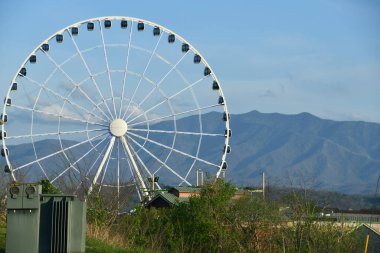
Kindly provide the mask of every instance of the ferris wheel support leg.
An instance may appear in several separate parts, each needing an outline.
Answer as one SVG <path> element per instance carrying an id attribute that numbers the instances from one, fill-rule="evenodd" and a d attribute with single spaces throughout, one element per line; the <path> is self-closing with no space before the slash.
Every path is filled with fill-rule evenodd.
<path id="1" fill-rule="evenodd" d="M 140 191 L 142 196 L 148 196 L 148 193 L 143 189 L 147 189 L 147 188 L 140 172 L 136 163 L 134 159 L 131 151 L 124 136 L 121 136 L 120 139 L 131 163 L 134 171 L 137 176 L 137 181 L 139 182 L 138 186 L 139 184 Z"/>
<path id="2" fill-rule="evenodd" d="M 114 135 L 111 139 L 105 154 L 102 160 L 94 177 L 92 183 L 89 188 L 88 193 L 89 196 L 93 189 L 93 187 L 97 181 L 98 177 L 99 177 L 102 170 L 106 161 L 110 154 L 112 148 L 115 142 L 115 137 Z"/>
<path id="3" fill-rule="evenodd" d="M 13 182 L 16 182 L 17 181 L 13 171 L 11 171 L 11 178 Z"/>

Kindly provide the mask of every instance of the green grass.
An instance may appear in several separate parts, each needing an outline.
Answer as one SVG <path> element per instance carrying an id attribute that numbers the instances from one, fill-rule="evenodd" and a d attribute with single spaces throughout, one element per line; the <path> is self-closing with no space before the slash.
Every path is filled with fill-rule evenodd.
<path id="1" fill-rule="evenodd" d="M 133 250 L 129 250 L 121 248 L 115 247 L 109 245 L 92 238 L 88 238 L 87 236 L 86 241 L 86 253 L 142 253 L 145 251 Z"/>
<path id="2" fill-rule="evenodd" d="M 142 253 L 145 251 L 137 250 L 129 250 L 121 248 L 115 247 L 109 245 L 92 238 L 86 238 L 86 253 Z M 4 227 L 0 227 L 0 253 L 5 253 L 5 240 L 6 228 Z"/>
<path id="3" fill-rule="evenodd" d="M 0 253 L 4 253 L 5 251 L 5 238 L 6 228 L 1 226 L 0 227 Z"/>

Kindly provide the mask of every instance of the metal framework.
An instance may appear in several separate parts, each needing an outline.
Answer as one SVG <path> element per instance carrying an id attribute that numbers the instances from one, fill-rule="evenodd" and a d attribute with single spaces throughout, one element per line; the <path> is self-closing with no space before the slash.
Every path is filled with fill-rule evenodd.
<path id="1" fill-rule="evenodd" d="M 89 193 L 93 190 L 95 185 L 99 185 L 99 191 L 104 187 L 117 187 L 118 193 L 126 185 L 122 175 L 128 173 L 132 177 L 141 200 L 148 195 L 150 186 L 147 179 L 161 173 L 178 179 L 179 184 L 192 185 L 190 178 L 195 166 L 206 166 L 217 178 L 226 167 L 226 156 L 229 151 L 230 129 L 230 120 L 225 96 L 214 72 L 205 59 L 193 46 L 175 32 L 153 22 L 131 17 L 111 16 L 85 20 L 63 28 L 52 35 L 35 48 L 20 66 L 12 80 L 5 98 L 1 118 L 4 123 L 1 127 L 2 151 L 12 180 L 16 181 L 18 172 L 38 170 L 41 175 L 54 183 L 63 178 L 70 171 L 81 173 L 79 165 L 87 159 L 91 159 L 91 166 L 87 166 L 85 176 L 90 183 Z M 208 160 L 201 155 L 204 138 L 214 138 L 225 145 L 219 148 L 221 155 L 210 155 L 207 157 L 219 157 L 219 163 L 215 160 Z M 182 43 L 182 55 L 173 61 L 160 52 L 165 36 L 169 36 L 167 43 Z M 142 23 L 145 31 L 150 27 L 154 29 L 152 49 L 134 43 L 135 34 L 141 31 Z M 185 61 L 194 56 L 194 64 L 204 66 L 204 73 L 192 81 L 186 74 L 186 68 L 180 67 Z M 77 39 L 83 33 L 99 33 L 100 43 L 83 49 Z M 28 160 L 12 155 L 17 144 L 31 144 L 34 156 Z M 30 75 L 28 70 L 33 71 L 31 64 L 36 63 L 36 59 L 49 66 L 45 80 L 38 80 L 38 74 Z M 111 43 L 107 39 L 108 29 L 125 29 L 124 42 Z M 213 110 L 221 112 L 217 127 L 210 128 L 203 122 L 206 113 Z M 133 71 L 131 55 L 134 52 L 149 56 L 140 71 Z M 53 174 L 45 163 L 58 157 L 62 158 L 68 166 Z M 39 141 L 55 138 L 60 147 L 55 150 L 40 152 Z M 193 116 L 197 121 L 195 130 L 181 130 L 178 123 L 187 116 Z M 102 59 L 95 60 L 104 62 L 104 69 L 94 72 L 92 65 L 91 54 L 102 50 Z M 154 61 L 159 62 L 165 69 L 157 80 L 149 76 Z M 79 80 L 68 68 L 74 62 L 80 66 L 86 77 Z M 188 166 L 185 171 L 174 166 L 178 160 L 170 161 L 174 155 L 187 159 Z M 192 137 L 192 151 L 187 150 L 178 145 L 178 138 Z M 64 38 L 66 46 L 72 50 L 65 50 L 65 59 L 59 59 L 51 51 L 58 52 Z M 165 87 L 174 85 L 170 79 L 174 75 L 182 84 L 181 88 L 170 93 Z M 53 120 L 56 124 L 56 131 L 44 131 L 46 124 L 41 119 Z M 85 146 L 87 151 L 74 159 L 69 153 Z M 180 105 L 183 94 L 187 94 L 192 105 L 187 107 Z M 205 82 L 209 84 L 209 93 L 196 94 Z M 113 61 L 124 60 L 124 68 L 112 68 Z M 20 120 L 21 115 L 28 115 L 28 123 L 11 124 Z M 126 56 L 112 54 L 113 48 L 125 50 Z M 199 101 L 207 95 L 215 99 L 206 104 Z M 54 78 L 59 75 L 65 87 L 64 91 Z M 171 129 L 157 127 L 170 120 Z M 116 21 L 124 22 L 128 27 L 116 27 Z M 116 81 L 115 75 L 122 75 L 122 81 Z M 112 21 L 112 28 L 105 25 L 105 21 Z M 157 113 L 162 106 L 167 108 L 165 112 Z M 169 142 L 159 141 L 167 138 L 171 138 Z M 44 96 L 50 99 L 47 105 Z M 70 107 L 76 112 L 68 112 Z M 160 189 L 160 185 L 156 181 L 155 185 Z M 54 48 L 47 48 L 54 43 Z M 67 139 L 72 140 L 68 145 Z M 108 81 L 101 81 L 103 77 Z"/>

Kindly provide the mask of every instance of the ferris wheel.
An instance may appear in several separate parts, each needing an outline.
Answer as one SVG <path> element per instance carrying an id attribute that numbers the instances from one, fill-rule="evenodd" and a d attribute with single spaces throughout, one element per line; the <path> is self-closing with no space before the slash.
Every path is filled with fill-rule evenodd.
<path id="1" fill-rule="evenodd" d="M 32 180 L 47 179 L 59 186 L 63 183 L 75 188 L 86 185 L 89 193 L 95 189 L 99 192 L 108 188 L 116 189 L 119 195 L 124 186 L 134 185 L 141 199 L 148 195 L 151 186 L 161 189 L 161 185 L 195 185 L 195 171 L 199 169 L 215 177 L 220 177 L 227 168 L 226 157 L 230 150 L 229 142 L 231 135 L 230 120 L 225 97 L 217 77 L 205 59 L 190 43 L 174 32 L 160 25 L 145 20 L 129 17 L 111 16 L 85 20 L 66 27 L 52 35 L 35 48 L 21 65 L 10 83 L 5 99 L 1 117 L 2 123 L 0 136 L 2 143 L 1 154 L 4 158 L 5 171 L 15 182 L 21 178 Z"/>

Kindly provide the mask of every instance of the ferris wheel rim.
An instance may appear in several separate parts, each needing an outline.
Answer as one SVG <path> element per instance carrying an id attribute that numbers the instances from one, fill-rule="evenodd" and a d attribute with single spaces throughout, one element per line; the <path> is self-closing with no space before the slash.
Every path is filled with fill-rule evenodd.
<path id="1" fill-rule="evenodd" d="M 5 101 L 3 105 L 3 115 L 7 115 L 6 104 L 7 99 L 10 98 L 12 82 L 14 84 L 19 76 L 20 71 L 27 63 L 31 56 L 35 54 L 39 50 L 41 50 L 42 45 L 45 43 L 49 43 L 56 35 L 61 34 L 73 27 L 77 27 L 90 22 L 100 22 L 106 20 L 126 20 L 135 23 L 141 22 L 145 24 L 149 25 L 153 27 L 159 27 L 163 31 L 169 34 L 174 34 L 176 38 L 180 41 L 189 45 L 190 50 L 201 57 L 201 62 L 207 67 L 211 70 L 210 77 L 219 84 L 220 83 L 214 72 L 211 67 L 201 53 L 186 40 L 182 37 L 173 31 L 165 27 L 150 21 L 138 18 L 122 16 L 106 16 L 104 17 L 100 17 L 83 20 L 65 27 L 59 30 L 46 39 L 37 46 L 28 56 L 20 66 L 17 71 L 11 82 L 11 84 L 6 94 Z M 227 103 L 221 86 L 219 86 L 218 92 L 220 96 L 222 96 L 224 101 L 223 106 L 223 110 L 225 114 L 229 115 L 228 111 Z M 216 174 L 217 178 L 221 174 L 223 163 L 226 161 L 227 151 L 225 148 L 221 160 L 222 161 Z M 225 119 L 226 131 L 230 129 L 230 121 L 229 116 Z M 8 156 L 7 151 L 5 154 L 6 164 L 10 167 L 12 166 Z M 225 147 L 228 146 L 230 137 L 228 133 L 225 136 Z M 5 138 L 2 139 L 3 148 L 6 149 L 7 147 Z M 5 123 L 1 126 L 2 132 L 5 132 Z M 201 142 L 199 140 L 198 145 L 197 157 L 198 156 L 199 148 Z M 172 148 L 170 152 L 173 152 L 174 141 L 173 140 Z M 198 107 L 199 117 L 201 117 L 200 111 Z M 177 132 L 175 128 L 174 133 L 176 137 Z M 174 111 L 172 110 L 173 117 L 175 117 Z M 13 180 L 16 179 L 12 173 Z M 191 167 L 192 168 L 196 160 L 192 160 L 195 161 Z M 58 135 L 61 143 L 61 142 L 60 135 Z M 170 156 L 170 153 L 166 159 Z M 32 113 L 34 113 L 34 109 Z M 147 122 L 149 124 L 148 119 Z M 62 144 L 61 147 L 63 149 Z M 104 46 L 104 40 L 103 43 Z"/>

